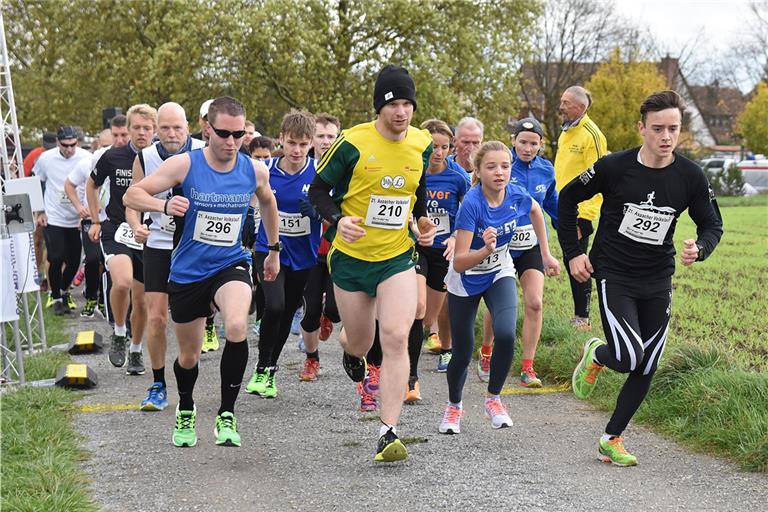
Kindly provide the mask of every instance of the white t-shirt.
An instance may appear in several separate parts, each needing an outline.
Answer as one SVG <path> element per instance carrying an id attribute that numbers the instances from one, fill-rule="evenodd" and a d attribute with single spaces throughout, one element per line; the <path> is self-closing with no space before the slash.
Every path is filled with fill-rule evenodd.
<path id="1" fill-rule="evenodd" d="M 60 149 L 56 147 L 42 153 L 33 167 L 33 173 L 45 183 L 44 208 L 50 225 L 68 228 L 78 227 L 80 218 L 65 192 L 64 183 L 70 172 L 83 160 L 90 162 L 91 153 L 78 147 L 72 157 L 66 158 L 61 155 Z"/>
<path id="2" fill-rule="evenodd" d="M 69 174 L 67 178 L 76 188 L 77 195 L 84 207 L 88 209 L 88 203 L 85 188 L 86 183 L 89 176 L 101 156 L 110 146 L 98 149 L 89 159 L 84 159 L 80 160 L 73 170 Z M 101 186 L 100 199 L 101 205 L 99 211 L 99 220 L 104 222 L 106 215 L 103 206 L 108 201 L 109 191 L 109 186 Z"/>

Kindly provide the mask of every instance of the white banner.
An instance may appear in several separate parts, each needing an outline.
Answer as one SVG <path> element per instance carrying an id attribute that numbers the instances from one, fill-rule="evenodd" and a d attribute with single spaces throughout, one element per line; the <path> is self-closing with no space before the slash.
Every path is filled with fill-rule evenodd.
<path id="1" fill-rule="evenodd" d="M 33 237 L 33 233 L 19 233 L 12 236 L 13 243 L 12 248 L 13 276 L 16 292 L 21 293 L 35 292 L 39 290 L 38 273 L 34 249 Z"/>
<path id="2" fill-rule="evenodd" d="M 8 322 L 18 320 L 15 286 L 12 286 L 14 278 L 14 272 L 12 262 L 12 239 L 2 239 L 0 247 L 2 254 L 0 261 L 0 322 Z"/>

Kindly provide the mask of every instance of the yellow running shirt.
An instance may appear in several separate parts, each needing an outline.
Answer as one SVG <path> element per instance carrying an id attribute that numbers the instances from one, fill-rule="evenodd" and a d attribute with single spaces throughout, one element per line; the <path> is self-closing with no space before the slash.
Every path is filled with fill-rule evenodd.
<path id="1" fill-rule="evenodd" d="M 362 227 L 366 230 L 366 235 L 353 243 L 348 243 L 336 234 L 332 243 L 335 248 L 348 255 L 361 260 L 373 262 L 382 261 L 401 254 L 413 246 L 414 242 L 409 236 L 408 223 L 415 201 L 415 193 L 430 158 L 432 138 L 428 131 L 409 127 L 405 138 L 397 142 L 384 138 L 376 129 L 373 121 L 346 129 L 323 156 L 318 165 L 318 176 L 334 188 L 333 198 L 344 216 L 355 216 L 363 219 Z"/>

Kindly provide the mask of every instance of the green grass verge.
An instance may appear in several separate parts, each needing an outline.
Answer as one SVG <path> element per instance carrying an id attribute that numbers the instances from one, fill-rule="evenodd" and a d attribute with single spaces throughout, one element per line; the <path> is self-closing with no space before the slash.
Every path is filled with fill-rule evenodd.
<path id="1" fill-rule="evenodd" d="M 768 316 L 764 313 L 768 300 L 768 195 L 743 198 L 724 198 L 720 200 L 725 228 L 723 239 L 714 254 L 705 262 L 686 267 L 679 264 L 673 282 L 673 310 L 668 345 L 649 395 L 633 420 L 694 449 L 730 458 L 746 470 L 768 472 L 768 342 L 764 335 L 768 330 Z M 568 280 L 563 276 L 546 280 L 544 325 L 536 358 L 536 370 L 545 380 L 545 384 L 569 382 L 584 342 L 591 336 L 604 338 L 594 292 L 592 306 L 593 333 L 584 334 L 571 328 L 568 321 L 573 314 Z M 591 401 L 606 411 L 612 410 L 625 375 L 604 371 Z M 686 238 L 695 238 L 695 227 L 686 214 L 680 218 L 675 238 L 678 248 Z M 516 385 L 520 354 L 519 343 L 509 383 Z M 480 343 L 482 315 L 478 315 L 476 327 L 476 348 Z M 549 231 L 553 237 L 552 252 L 560 259 L 556 234 Z M 519 303 L 518 336 L 521 331 L 523 314 L 521 299 Z"/>
<path id="2" fill-rule="evenodd" d="M 81 397 L 79 393 L 56 387 L 50 388 L 28 387 L 13 391 L 7 391 L 0 395 L 0 420 L 2 483 L 0 494 L 0 511 L 46 511 L 63 510 L 94 511 L 98 508 L 91 502 L 87 488 L 88 482 L 78 464 L 88 456 L 80 447 L 81 437 L 72 427 L 73 402 Z M 25 357 L 25 372 L 28 381 L 41 380 L 55 377 L 56 370 L 72 360 L 66 352 L 48 351 Z M 49 342 L 60 343 L 64 341 L 64 320 L 45 311 L 44 315 Z"/>

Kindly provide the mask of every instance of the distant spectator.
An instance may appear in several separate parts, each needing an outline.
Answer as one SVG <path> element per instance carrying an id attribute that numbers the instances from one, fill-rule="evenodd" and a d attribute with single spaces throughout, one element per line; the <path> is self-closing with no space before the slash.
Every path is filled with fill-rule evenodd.
<path id="1" fill-rule="evenodd" d="M 27 177 L 31 176 L 34 165 L 39 157 L 44 151 L 56 147 L 56 135 L 51 132 L 44 132 L 42 139 L 42 146 L 37 147 L 32 150 L 23 161 L 24 176 Z"/>

